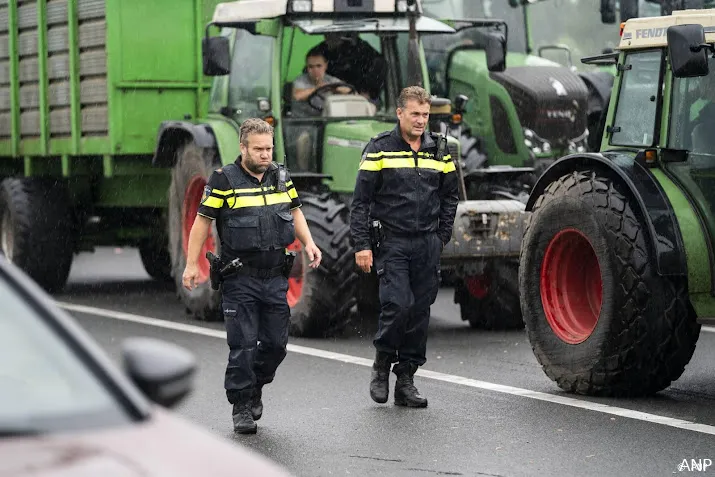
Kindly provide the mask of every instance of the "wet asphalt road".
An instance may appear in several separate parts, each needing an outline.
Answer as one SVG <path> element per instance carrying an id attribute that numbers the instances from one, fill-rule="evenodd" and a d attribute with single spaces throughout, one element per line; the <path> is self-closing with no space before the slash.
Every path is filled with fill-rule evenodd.
<path id="1" fill-rule="evenodd" d="M 415 383 L 430 403 L 427 409 L 406 409 L 373 403 L 368 395 L 369 363 L 373 355 L 370 335 L 357 331 L 340 338 L 324 340 L 291 339 L 292 349 L 279 369 L 275 382 L 264 390 L 265 411 L 256 436 L 233 436 L 229 407 L 222 387 L 227 348 L 220 323 L 201 323 L 188 318 L 174 294 L 173 285 L 152 282 L 144 272 L 135 249 L 101 249 L 96 253 L 77 256 L 66 291 L 56 297 L 59 302 L 101 308 L 95 311 L 71 312 L 118 363 L 121 340 L 127 337 L 141 335 L 168 340 L 193 350 L 200 365 L 194 393 L 175 410 L 197 424 L 273 459 L 297 476 L 365 475 L 394 476 L 462 475 L 467 476 L 566 476 L 639 475 L 648 476 L 682 474 L 715 475 L 715 464 L 702 473 L 677 469 L 684 459 L 715 459 L 715 333 L 703 330 L 694 357 L 683 376 L 667 390 L 649 399 L 589 399 L 563 393 L 541 372 L 523 332 L 476 332 L 459 320 L 458 308 L 452 301 L 452 289 L 442 289 L 433 308 L 428 345 L 428 361 L 422 370 L 437 372 L 431 376 L 416 376 Z M 169 326 L 183 323 L 215 330 L 214 337 L 102 316 L 105 309 L 165 320 Z M 331 356 L 326 351 L 359 358 L 354 360 Z M 704 425 L 692 431 L 689 422 Z M 611 406 L 598 409 L 593 403 Z"/>

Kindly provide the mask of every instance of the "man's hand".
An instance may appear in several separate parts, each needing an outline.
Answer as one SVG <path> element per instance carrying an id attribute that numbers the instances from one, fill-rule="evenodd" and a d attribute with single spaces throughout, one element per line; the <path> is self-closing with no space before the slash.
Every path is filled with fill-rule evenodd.
<path id="1" fill-rule="evenodd" d="M 304 249 L 310 261 L 309 266 L 311 268 L 317 268 L 320 264 L 322 258 L 322 254 L 318 247 L 316 246 L 314 242 L 311 242 L 305 246 Z"/>
<path id="2" fill-rule="evenodd" d="M 187 263 L 186 267 L 184 271 L 182 279 L 184 287 L 190 290 L 198 286 L 199 270 L 198 264 L 194 263 Z"/>
<path id="3" fill-rule="evenodd" d="M 373 262 L 373 257 L 372 250 L 363 250 L 355 253 L 356 264 L 363 272 L 368 273 L 370 272 Z"/>

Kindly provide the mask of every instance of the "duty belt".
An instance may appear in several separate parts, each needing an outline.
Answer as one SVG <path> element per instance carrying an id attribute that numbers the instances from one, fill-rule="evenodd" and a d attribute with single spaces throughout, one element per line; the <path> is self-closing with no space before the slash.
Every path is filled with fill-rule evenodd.
<path id="1" fill-rule="evenodd" d="M 284 265 L 279 266 L 271 268 L 257 268 L 246 266 L 244 265 L 237 273 L 242 275 L 246 275 L 257 278 L 265 278 L 263 279 L 272 278 L 282 275 L 283 271 Z"/>

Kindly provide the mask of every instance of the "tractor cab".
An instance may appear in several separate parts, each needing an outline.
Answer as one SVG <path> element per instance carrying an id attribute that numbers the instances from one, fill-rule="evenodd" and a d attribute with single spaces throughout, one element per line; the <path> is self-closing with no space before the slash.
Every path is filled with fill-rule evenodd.
<path id="1" fill-rule="evenodd" d="M 398 96 L 402 88 L 416 83 L 430 90 L 427 69 L 421 54 L 418 39 L 421 35 L 454 33 L 452 26 L 422 15 L 419 1 L 395 0 L 314 1 L 304 0 L 241 0 L 217 6 L 212 24 L 222 28 L 221 36 L 205 39 L 204 61 L 208 74 L 220 75 L 213 85 L 211 110 L 226 115 L 238 123 L 248 117 L 263 117 L 276 127 L 275 154 L 279 163 L 284 158 L 293 175 L 318 173 L 340 192 L 352 193 L 361 151 L 371 137 L 394 126 Z M 226 68 L 210 69 L 224 62 Z"/>

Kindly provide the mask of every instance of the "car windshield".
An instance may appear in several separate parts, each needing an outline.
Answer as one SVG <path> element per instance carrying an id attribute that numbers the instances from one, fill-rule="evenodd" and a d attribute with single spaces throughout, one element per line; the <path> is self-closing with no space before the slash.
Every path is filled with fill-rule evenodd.
<path id="1" fill-rule="evenodd" d="M 77 353 L 24 298 L 0 272 L 0 302 L 2 306 L 0 313 L 0 362 L 4 363 L 0 368 L 0 436 L 31 434 L 97 427 L 128 422 L 129 416 L 105 386 L 83 361 Z"/>

